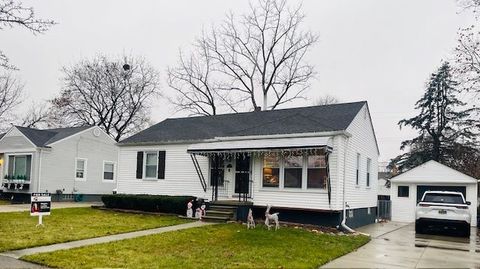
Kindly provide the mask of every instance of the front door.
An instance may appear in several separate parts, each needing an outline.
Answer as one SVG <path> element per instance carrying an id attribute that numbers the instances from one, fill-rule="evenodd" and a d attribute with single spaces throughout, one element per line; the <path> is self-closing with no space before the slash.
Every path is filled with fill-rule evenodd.
<path id="1" fill-rule="evenodd" d="M 235 161 L 236 165 L 235 178 L 235 193 L 241 194 L 245 194 L 249 193 L 250 173 L 250 157 L 248 156 L 237 156 Z"/>

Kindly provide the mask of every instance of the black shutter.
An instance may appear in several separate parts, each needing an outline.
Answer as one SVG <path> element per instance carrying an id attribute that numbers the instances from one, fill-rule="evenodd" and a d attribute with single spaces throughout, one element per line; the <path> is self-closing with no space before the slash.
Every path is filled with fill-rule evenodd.
<path id="1" fill-rule="evenodd" d="M 137 152 L 137 161 L 136 174 L 136 178 L 138 179 L 142 179 L 143 177 L 143 157 L 144 153 L 142 152 Z"/>
<path id="2" fill-rule="evenodd" d="M 164 151 L 159 151 L 158 154 L 158 179 L 164 179 L 165 177 L 165 162 L 166 152 Z"/>

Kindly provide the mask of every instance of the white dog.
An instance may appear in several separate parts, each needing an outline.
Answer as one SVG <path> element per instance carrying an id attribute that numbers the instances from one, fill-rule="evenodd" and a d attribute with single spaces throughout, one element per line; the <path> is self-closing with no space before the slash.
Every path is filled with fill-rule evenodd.
<path id="1" fill-rule="evenodd" d="M 271 226 L 270 223 L 271 221 L 275 223 L 275 230 L 279 229 L 279 213 L 270 214 L 270 210 L 271 206 L 269 205 L 267 205 L 267 208 L 265 214 L 265 224 L 268 228 L 269 231 Z"/>
<path id="2" fill-rule="evenodd" d="M 255 222 L 253 217 L 253 213 L 251 209 L 249 209 L 247 219 L 247 229 L 254 228 L 255 228 Z"/>

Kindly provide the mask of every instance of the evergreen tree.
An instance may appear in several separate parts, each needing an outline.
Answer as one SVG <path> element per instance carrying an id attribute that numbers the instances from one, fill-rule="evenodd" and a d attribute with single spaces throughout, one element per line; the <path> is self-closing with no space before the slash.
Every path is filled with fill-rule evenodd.
<path id="1" fill-rule="evenodd" d="M 415 109 L 420 113 L 412 118 L 402 120 L 398 123 L 400 128 L 408 126 L 418 131 L 419 135 L 411 140 L 402 141 L 401 150 L 409 149 L 409 152 L 402 154 L 391 160 L 390 166 L 396 166 L 401 172 L 419 165 L 429 160 L 434 160 L 469 174 L 472 172 L 465 171 L 466 163 L 469 163 L 468 157 L 463 153 L 478 154 L 478 150 L 475 146 L 475 122 L 471 117 L 472 109 L 465 109 L 466 104 L 457 98 L 459 91 L 457 88 L 458 84 L 452 77 L 451 70 L 449 63 L 445 61 L 436 73 L 432 74 L 429 81 L 426 86 L 426 90 L 421 99 L 416 102 Z"/>

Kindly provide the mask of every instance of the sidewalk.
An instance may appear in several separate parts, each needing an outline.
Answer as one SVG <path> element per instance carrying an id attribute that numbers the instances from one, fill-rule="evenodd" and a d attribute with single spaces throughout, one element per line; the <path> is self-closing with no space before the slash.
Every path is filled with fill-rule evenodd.
<path id="1" fill-rule="evenodd" d="M 103 203 L 101 202 L 52 202 L 52 209 L 68 208 L 83 207 L 90 207 L 93 205 L 103 205 Z M 30 204 L 10 204 L 6 205 L 0 205 L 0 213 L 9 212 L 14 212 L 29 211 L 30 209 Z"/>
<path id="2" fill-rule="evenodd" d="M 13 258 L 18 259 L 23 256 L 28 255 L 39 253 L 49 252 L 74 248 L 96 244 L 104 243 L 121 240 L 134 238 L 143 236 L 163 233 L 168 232 L 204 226 L 211 225 L 214 223 L 207 223 L 198 221 L 195 222 L 164 227 L 146 230 L 127 233 L 113 235 L 82 240 L 69 242 L 37 247 L 6 252 L 0 253 L 0 256 L 4 256 Z"/>

